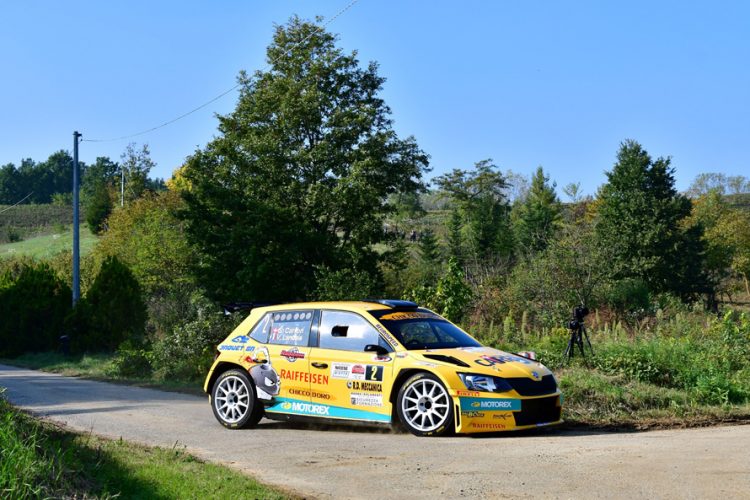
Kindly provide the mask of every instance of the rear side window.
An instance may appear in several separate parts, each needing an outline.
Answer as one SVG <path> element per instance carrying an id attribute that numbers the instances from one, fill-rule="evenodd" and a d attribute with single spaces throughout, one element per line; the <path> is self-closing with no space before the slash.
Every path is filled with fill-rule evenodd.
<path id="1" fill-rule="evenodd" d="M 301 346 L 307 346 L 309 342 L 310 331 L 313 315 L 313 311 L 288 311 L 271 313 L 271 324 L 270 331 L 268 335 L 268 343 L 278 345 Z"/>
<path id="2" fill-rule="evenodd" d="M 261 319 L 251 331 L 249 336 L 254 340 L 263 343 L 267 343 L 270 329 L 271 320 L 272 314 L 268 313 Z"/>

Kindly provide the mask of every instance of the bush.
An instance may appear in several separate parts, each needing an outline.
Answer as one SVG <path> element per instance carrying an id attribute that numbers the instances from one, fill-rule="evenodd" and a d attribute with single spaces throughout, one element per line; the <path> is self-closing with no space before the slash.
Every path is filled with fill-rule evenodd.
<path id="1" fill-rule="evenodd" d="M 422 286 L 411 292 L 411 298 L 420 304 L 437 312 L 453 322 L 460 322 L 472 301 L 472 291 L 464 278 L 464 274 L 456 259 L 450 258 L 446 273 L 438 282 L 436 287 Z"/>
<path id="2" fill-rule="evenodd" d="M 140 286 L 128 268 L 117 257 L 107 257 L 85 297 L 80 301 L 67 321 L 71 332 L 74 349 L 80 351 L 114 351 L 124 340 L 139 341 L 143 339 L 146 321 L 146 307 L 141 296 Z"/>
<path id="3" fill-rule="evenodd" d="M 115 377 L 132 378 L 147 378 L 151 376 L 152 372 L 152 364 L 153 354 L 149 351 L 138 345 L 130 341 L 125 341 L 118 349 L 116 355 L 107 371 L 107 375 Z"/>
<path id="4" fill-rule="evenodd" d="M 58 339 L 62 332 L 65 316 L 69 313 L 71 305 L 71 290 L 55 273 L 47 264 L 24 263 L 13 272 L 8 269 L 0 279 L 0 351 L 0 355 L 12 357 L 23 353 L 55 350 L 58 345 Z"/>
<path id="5" fill-rule="evenodd" d="M 193 309 L 196 313 L 194 319 L 185 321 L 153 342 L 153 353 L 152 364 L 156 378 L 164 380 L 200 380 L 204 377 L 212 362 L 216 345 L 222 341 L 237 325 L 244 318 L 240 315 L 224 316 L 214 304 L 202 296 L 196 294 L 192 300 Z"/>

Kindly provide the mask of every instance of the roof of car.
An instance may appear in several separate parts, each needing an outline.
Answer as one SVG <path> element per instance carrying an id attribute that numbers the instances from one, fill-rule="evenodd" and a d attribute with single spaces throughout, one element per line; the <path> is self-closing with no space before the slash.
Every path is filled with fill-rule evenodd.
<path id="1" fill-rule="evenodd" d="M 339 309 L 357 311 L 364 311 L 390 309 L 391 307 L 380 303 L 364 301 L 323 301 L 319 302 L 309 302 L 289 303 L 259 307 L 256 309 L 262 309 L 265 311 L 271 311 L 295 309 Z"/>

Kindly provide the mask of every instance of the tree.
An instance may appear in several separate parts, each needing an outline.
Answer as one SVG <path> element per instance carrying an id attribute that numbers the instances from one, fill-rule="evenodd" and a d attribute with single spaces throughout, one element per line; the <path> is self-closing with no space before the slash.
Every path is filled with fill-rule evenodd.
<path id="1" fill-rule="evenodd" d="M 73 344 L 77 349 L 91 351 L 113 351 L 125 340 L 141 340 L 144 334 L 147 315 L 146 306 L 142 299 L 141 288 L 129 268 L 116 257 L 110 255 L 103 262 L 100 270 L 85 297 L 76 307 L 78 334 L 73 339 Z"/>
<path id="2" fill-rule="evenodd" d="M 559 226 L 561 219 L 561 206 L 555 191 L 555 184 L 549 185 L 549 178 L 545 176 L 541 165 L 533 176 L 530 188 L 525 197 L 514 205 L 512 216 L 517 245 L 528 254 L 540 252 L 546 248 L 549 241 L 554 235 Z"/>
<path id="3" fill-rule="evenodd" d="M 240 98 L 234 111 L 219 118 L 219 136 L 188 159 L 183 173 L 191 189 L 182 192 L 188 205 L 184 213 L 190 239 L 202 251 L 195 270 L 214 299 L 233 299 L 245 297 L 289 300 L 308 296 L 315 288 L 314 268 L 326 268 L 333 272 L 345 268 L 377 275 L 382 256 L 373 250 L 373 245 L 384 240 L 383 218 L 391 210 L 386 198 L 393 193 L 408 193 L 422 189 L 421 175 L 427 169 L 428 157 L 419 149 L 414 138 L 400 139 L 393 130 L 390 110 L 379 96 L 384 80 L 378 74 L 375 62 L 361 69 L 355 53 L 346 54 L 336 46 L 336 37 L 317 24 L 294 17 L 286 25 L 277 27 L 267 53 L 270 69 L 250 76 L 240 73 Z"/>
<path id="4" fill-rule="evenodd" d="M 462 233 L 463 221 L 460 211 L 455 207 L 451 212 L 450 218 L 448 222 L 448 234 L 447 238 L 448 242 L 448 257 L 456 260 L 459 265 L 463 265 L 464 261 L 464 255 Z"/>
<path id="5" fill-rule="evenodd" d="M 740 194 L 750 192 L 750 180 L 741 175 L 733 176 L 727 176 L 721 173 L 701 173 L 695 178 L 687 192 L 688 196 L 692 198 L 698 198 L 708 194 L 712 191 L 715 191 L 722 195 L 727 194 Z"/>
<path id="6" fill-rule="evenodd" d="M 101 185 L 112 186 L 119 185 L 120 167 L 118 163 L 114 162 L 108 157 L 97 157 L 95 163 L 87 167 L 82 177 L 81 194 L 84 200 L 94 195 Z"/>
<path id="7" fill-rule="evenodd" d="M 422 232 L 418 242 L 418 248 L 420 256 L 424 264 L 434 267 L 439 265 L 441 261 L 441 250 L 434 232 L 428 228 Z"/>
<path id="8" fill-rule="evenodd" d="M 160 296 L 179 288 L 187 286 L 194 288 L 194 282 L 190 272 L 191 261 L 197 258 L 187 241 L 184 229 L 185 223 L 177 218 L 175 214 L 184 206 L 179 193 L 168 191 L 156 194 L 149 194 L 114 212 L 108 222 L 108 230 L 102 237 L 94 252 L 98 260 L 102 261 L 111 256 L 116 256 L 127 265 L 148 297 Z"/>
<path id="9" fill-rule="evenodd" d="M 694 230 L 684 230 L 680 222 L 690 213 L 691 203 L 686 197 L 676 192 L 670 158 L 658 158 L 655 162 L 637 142 L 629 140 L 622 143 L 613 170 L 607 173 L 608 181 L 599 191 L 598 214 L 595 231 L 599 245 L 612 251 L 610 274 L 613 279 L 638 278 L 644 281 L 653 292 L 672 292 L 687 298 L 706 291 L 707 285 L 705 277 L 700 275 L 703 257 L 699 234 Z"/>
<path id="10" fill-rule="evenodd" d="M 139 151 L 135 143 L 129 143 L 121 157 L 121 161 L 120 166 L 124 175 L 124 196 L 126 201 L 132 201 L 142 196 L 149 186 L 149 181 L 148 174 L 155 164 L 150 157 L 150 152 L 147 144 L 143 145 Z"/>
<path id="11" fill-rule="evenodd" d="M 694 204 L 692 213 L 688 222 L 690 226 L 701 226 L 706 250 L 705 269 L 714 286 L 721 291 L 729 291 L 729 279 L 733 274 L 741 277 L 744 283 L 746 293 L 750 294 L 750 285 L 747 280 L 750 275 L 750 214 L 745 210 L 732 208 L 721 194 L 720 190 L 715 189 L 697 199 Z"/>
<path id="12" fill-rule="evenodd" d="M 24 192 L 24 181 L 22 175 L 13 163 L 9 163 L 0 167 L 0 204 L 14 204 L 23 199 L 29 192 Z"/>
<path id="13" fill-rule="evenodd" d="M 113 209 L 113 205 L 110 188 L 107 184 L 101 183 L 95 188 L 95 191 L 86 198 L 86 221 L 91 232 L 98 235 L 106 229 L 106 222 Z"/>
<path id="14" fill-rule="evenodd" d="M 513 249 L 513 238 L 510 230 L 509 207 L 506 194 L 508 183 L 503 175 L 492 162 L 491 158 L 477 163 L 472 171 L 456 169 L 435 179 L 436 183 L 444 193 L 452 199 L 461 211 L 461 215 L 468 227 L 468 246 L 475 259 L 480 260 L 502 256 L 509 256 Z"/>

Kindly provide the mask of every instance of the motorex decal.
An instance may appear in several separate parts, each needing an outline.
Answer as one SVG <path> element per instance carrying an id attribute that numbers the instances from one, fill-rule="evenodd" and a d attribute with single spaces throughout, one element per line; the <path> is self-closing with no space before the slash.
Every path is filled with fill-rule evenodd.
<path id="1" fill-rule="evenodd" d="M 520 411 L 522 405 L 521 400 L 515 399 L 481 398 L 462 398 L 460 400 L 460 406 L 462 411 Z"/>
<path id="2" fill-rule="evenodd" d="M 365 410 L 345 408 L 334 406 L 313 403 L 286 398 L 276 398 L 274 404 L 266 408 L 267 412 L 324 417 L 375 421 L 384 422 L 391 422 L 390 416 Z"/>

